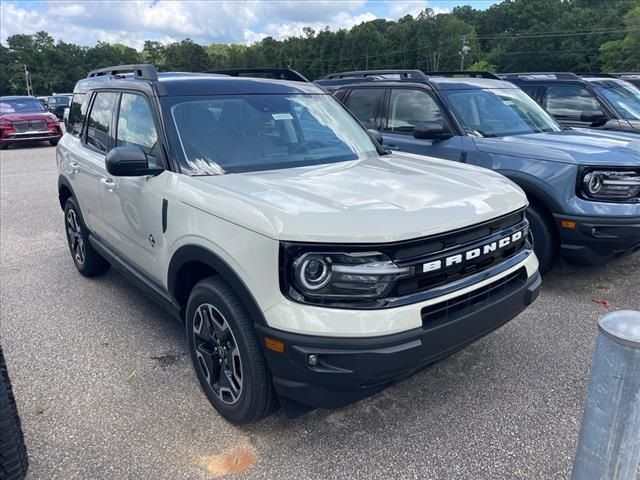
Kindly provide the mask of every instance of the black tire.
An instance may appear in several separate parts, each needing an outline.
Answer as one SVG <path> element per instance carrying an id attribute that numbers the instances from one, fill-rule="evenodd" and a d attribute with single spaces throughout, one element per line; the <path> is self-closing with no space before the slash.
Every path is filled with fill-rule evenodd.
<path id="1" fill-rule="evenodd" d="M 0 143 L 0 150 L 4 150 L 8 149 L 9 144 L 5 143 Z"/>
<path id="2" fill-rule="evenodd" d="M 28 469 L 28 459 L 23 434 L 16 404 L 1 347 L 0 349 L 0 479 L 5 480 L 19 480 L 24 479 Z"/>
<path id="3" fill-rule="evenodd" d="M 73 197 L 70 197 L 65 204 L 64 212 L 65 230 L 72 258 L 76 267 L 81 274 L 87 277 L 91 277 L 100 275 L 104 273 L 110 268 L 110 264 L 102 257 L 95 250 L 89 241 L 89 232 L 84 223 L 79 209 Z M 75 219 L 75 227 L 73 219 Z"/>
<path id="4" fill-rule="evenodd" d="M 221 415 L 234 424 L 245 424 L 255 422 L 269 415 L 275 409 L 275 394 L 273 390 L 270 373 L 265 361 L 252 321 L 244 306 L 232 289 L 221 279 L 214 276 L 203 280 L 196 284 L 189 297 L 186 313 L 186 334 L 192 361 L 201 387 L 212 405 Z"/>
<path id="5" fill-rule="evenodd" d="M 547 214 L 538 206 L 531 204 L 527 209 L 526 216 L 530 224 L 530 229 L 533 237 L 534 251 L 539 261 L 539 270 L 542 275 L 551 269 L 556 259 L 558 252 L 558 241 L 556 231 L 551 220 L 549 219 Z"/>
<path id="6" fill-rule="evenodd" d="M 49 142 L 51 146 L 56 146 L 58 144 L 59 140 L 50 140 Z"/>

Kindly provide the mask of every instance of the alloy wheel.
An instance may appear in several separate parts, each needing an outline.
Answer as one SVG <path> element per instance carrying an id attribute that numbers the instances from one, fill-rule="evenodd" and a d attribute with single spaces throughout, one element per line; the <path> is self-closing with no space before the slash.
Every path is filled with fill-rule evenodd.
<path id="1" fill-rule="evenodd" d="M 193 325 L 193 336 L 198 366 L 210 387 L 218 398 L 223 402 L 229 404 L 236 404 L 242 392 L 242 362 L 237 343 L 228 322 L 217 308 L 210 304 L 202 304 L 195 311 Z"/>
<path id="2" fill-rule="evenodd" d="M 84 264 L 86 255 L 85 246 L 80 224 L 77 217 L 76 212 L 72 209 L 67 210 L 67 229 L 68 239 L 72 254 L 76 262 L 81 265 Z"/>

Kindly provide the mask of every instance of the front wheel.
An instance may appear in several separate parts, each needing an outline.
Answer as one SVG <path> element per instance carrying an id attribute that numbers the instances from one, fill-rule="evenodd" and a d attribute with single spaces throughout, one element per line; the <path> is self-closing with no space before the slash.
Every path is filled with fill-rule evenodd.
<path id="1" fill-rule="evenodd" d="M 531 233 L 533 237 L 534 251 L 539 261 L 539 270 L 541 274 L 548 272 L 552 267 L 557 256 L 558 250 L 558 242 L 554 227 L 547 215 L 537 206 L 530 205 L 526 211 L 526 216 L 530 224 Z"/>
<path id="2" fill-rule="evenodd" d="M 186 332 L 192 361 L 202 388 L 212 405 L 220 414 L 233 423 L 244 424 L 257 421 L 270 414 L 273 409 L 275 398 L 269 372 L 251 319 L 242 302 L 223 280 L 217 277 L 210 277 L 197 283 L 190 295 L 187 306 Z"/>

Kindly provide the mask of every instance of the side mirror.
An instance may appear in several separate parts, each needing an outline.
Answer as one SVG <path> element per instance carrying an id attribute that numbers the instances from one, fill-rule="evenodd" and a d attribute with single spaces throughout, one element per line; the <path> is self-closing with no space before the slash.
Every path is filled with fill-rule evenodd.
<path id="1" fill-rule="evenodd" d="M 605 115 L 601 110 L 586 110 L 581 113 L 580 120 L 582 122 L 593 124 L 601 124 L 605 123 L 608 119 Z"/>
<path id="2" fill-rule="evenodd" d="M 106 168 L 108 173 L 114 176 L 131 177 L 136 176 L 157 175 L 163 171 L 163 169 L 153 167 L 149 168 L 147 156 L 144 151 L 138 146 L 121 146 L 111 149 L 106 156 Z"/>
<path id="3" fill-rule="evenodd" d="M 383 137 L 381 133 L 377 130 L 373 129 L 367 129 L 368 132 L 374 139 L 379 145 L 383 145 Z"/>
<path id="4" fill-rule="evenodd" d="M 449 127 L 440 122 L 424 122 L 414 126 L 413 136 L 417 139 L 444 140 L 452 137 L 453 135 Z"/>

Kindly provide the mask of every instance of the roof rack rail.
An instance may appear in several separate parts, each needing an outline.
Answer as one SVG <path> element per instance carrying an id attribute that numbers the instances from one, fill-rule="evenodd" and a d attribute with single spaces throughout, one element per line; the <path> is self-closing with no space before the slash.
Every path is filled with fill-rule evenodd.
<path id="1" fill-rule="evenodd" d="M 533 77 L 535 80 L 537 77 L 552 76 L 558 79 L 572 80 L 581 79 L 578 75 L 568 72 L 520 72 L 518 73 L 508 73 L 498 75 L 502 79 L 509 79 L 520 78 L 525 79 L 528 77 Z"/>
<path id="2" fill-rule="evenodd" d="M 321 80 L 334 80 L 347 78 L 360 77 L 362 78 L 389 75 L 399 75 L 400 79 L 409 81 L 418 80 L 423 80 L 427 78 L 423 72 L 419 70 L 393 69 L 389 69 L 385 70 L 372 70 L 350 71 L 327 74 Z"/>
<path id="3" fill-rule="evenodd" d="M 272 79 L 295 81 L 308 83 L 310 81 L 297 71 L 287 68 L 239 68 L 235 69 L 223 69 L 209 70 L 204 73 L 224 74 L 225 75 L 240 77 L 242 76 L 247 77 L 265 75 L 269 75 Z"/>
<path id="4" fill-rule="evenodd" d="M 146 80 L 155 81 L 159 80 L 156 68 L 150 64 L 132 64 L 130 65 L 126 65 L 112 66 L 99 69 L 93 70 L 88 73 L 87 78 L 111 75 L 119 75 L 127 73 L 133 73 L 135 78 Z"/>
<path id="5" fill-rule="evenodd" d="M 429 71 L 423 73 L 428 76 L 453 77 L 461 77 L 482 78 L 489 79 L 500 80 L 500 77 L 493 73 L 488 71 Z"/>
<path id="6" fill-rule="evenodd" d="M 622 77 L 640 77 L 640 72 L 611 72 L 613 73 L 608 74 L 618 78 Z"/>
<path id="7" fill-rule="evenodd" d="M 617 78 L 616 75 L 611 74 L 607 73 L 589 72 L 575 72 L 575 74 L 581 77 L 594 77 L 613 78 Z"/>

